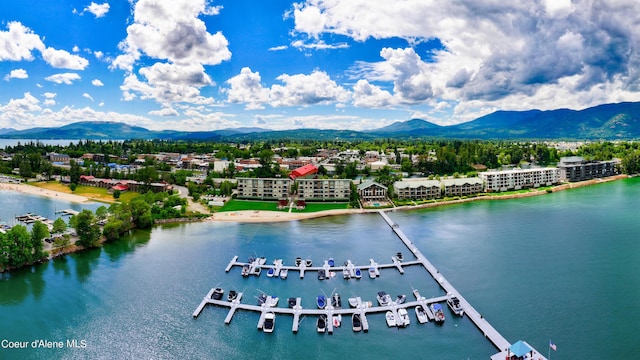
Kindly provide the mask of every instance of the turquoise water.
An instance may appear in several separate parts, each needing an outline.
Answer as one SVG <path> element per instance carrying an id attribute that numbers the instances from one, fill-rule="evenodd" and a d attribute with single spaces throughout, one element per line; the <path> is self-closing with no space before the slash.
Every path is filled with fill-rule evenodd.
<path id="1" fill-rule="evenodd" d="M 302 320 L 298 334 L 291 333 L 291 317 L 277 316 L 275 333 L 265 334 L 256 330 L 258 313 L 238 311 L 229 325 L 224 325 L 226 310 L 208 306 L 197 320 L 190 316 L 209 290 L 216 286 L 245 292 L 245 302 L 253 302 L 261 290 L 279 296 L 284 307 L 286 297 L 301 296 L 304 307 L 313 307 L 316 294 L 338 291 L 344 298 L 355 295 L 373 301 L 378 290 L 410 296 L 412 287 L 418 288 L 424 296 L 442 295 L 442 291 L 421 267 L 407 267 L 404 276 L 393 270 L 384 270 L 380 278 L 344 281 L 340 276 L 320 283 L 312 274 L 301 281 L 293 271 L 288 279 L 242 278 L 238 267 L 225 274 L 224 269 L 232 257 L 265 256 L 270 260 L 281 258 L 290 265 L 297 256 L 313 259 L 316 264 L 332 256 L 339 264 L 348 258 L 357 264 L 367 264 L 369 258 L 386 263 L 398 251 L 409 254 L 378 214 L 373 214 L 269 224 L 203 223 L 158 227 L 149 232 L 140 232 L 106 246 L 3 276 L 0 285 L 0 339 L 29 342 L 42 339 L 64 342 L 64 349 L 0 349 L 0 358 L 250 358 L 292 359 L 303 358 L 372 358 L 487 359 L 496 351 L 467 318 L 456 318 L 449 312 L 444 326 L 418 325 L 412 312 L 412 324 L 406 329 L 387 329 L 383 315 L 369 315 L 370 332 L 353 334 L 347 321 L 331 335 L 317 335 L 313 317 Z M 602 359 L 613 355 L 624 360 L 635 358 L 640 335 L 636 330 L 640 317 L 640 278 L 639 214 L 636 210 L 640 179 L 633 179 L 525 199 L 480 202 L 389 214 L 421 250 L 495 328 L 513 343 L 522 338 L 546 354 L 550 338 L 558 347 L 551 359 Z M 67 348 L 66 340 L 75 339 L 85 348 Z"/>

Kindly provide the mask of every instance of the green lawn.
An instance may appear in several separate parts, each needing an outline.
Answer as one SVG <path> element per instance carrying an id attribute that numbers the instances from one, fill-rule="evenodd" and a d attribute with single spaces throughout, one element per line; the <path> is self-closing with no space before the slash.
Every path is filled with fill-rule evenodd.
<path id="1" fill-rule="evenodd" d="M 281 211 L 277 209 L 278 203 L 274 201 L 271 202 L 267 201 L 235 200 L 237 199 L 234 199 L 227 202 L 219 211 L 231 211 L 254 210 L 277 211 Z"/>
<path id="2" fill-rule="evenodd" d="M 253 210 L 254 211 L 262 210 L 267 211 L 279 211 L 288 212 L 288 208 L 281 210 L 277 209 L 278 203 L 275 201 L 263 201 L 241 200 L 234 199 L 229 201 L 222 207 L 218 211 L 222 212 L 231 211 Z M 307 202 L 305 210 L 297 210 L 293 208 L 292 212 L 305 212 L 305 213 L 322 211 L 326 210 L 343 209 L 348 209 L 348 203 L 313 203 Z"/>
<path id="3" fill-rule="evenodd" d="M 294 206 L 292 212 L 302 212 L 306 213 L 323 211 L 327 210 L 344 209 L 348 209 L 348 203 L 313 203 L 307 202 L 304 210 L 296 210 Z"/>

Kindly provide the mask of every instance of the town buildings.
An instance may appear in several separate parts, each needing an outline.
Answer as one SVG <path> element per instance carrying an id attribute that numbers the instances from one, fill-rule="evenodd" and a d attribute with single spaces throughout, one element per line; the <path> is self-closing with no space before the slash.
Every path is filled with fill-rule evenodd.
<path id="1" fill-rule="evenodd" d="M 399 199 L 420 200 L 426 200 L 440 198 L 442 195 L 441 182 L 438 180 L 431 180 L 422 178 L 420 179 L 407 179 L 400 181 L 394 182 L 394 189 L 395 193 Z"/>
<path id="2" fill-rule="evenodd" d="M 298 196 L 307 200 L 320 200 L 325 201 L 329 200 L 334 201 L 348 201 L 351 193 L 351 179 L 297 179 L 296 182 L 298 185 Z"/>
<path id="3" fill-rule="evenodd" d="M 247 199 L 276 200 L 281 198 L 288 197 L 291 191 L 292 181 L 288 178 L 237 178 L 237 197 Z"/>

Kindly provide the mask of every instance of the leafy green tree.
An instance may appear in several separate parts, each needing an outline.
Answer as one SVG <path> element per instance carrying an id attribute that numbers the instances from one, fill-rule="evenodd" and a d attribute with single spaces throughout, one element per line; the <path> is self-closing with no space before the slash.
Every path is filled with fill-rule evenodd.
<path id="1" fill-rule="evenodd" d="M 120 235 L 123 231 L 123 225 L 122 221 L 115 219 L 111 219 L 104 225 L 103 230 L 103 234 L 106 238 L 108 240 L 113 240 L 118 239 Z"/>
<path id="2" fill-rule="evenodd" d="M 6 243 L 8 247 L 8 266 L 14 267 L 18 267 L 31 262 L 33 255 L 33 248 L 31 240 L 31 236 L 26 228 L 21 225 L 15 225 L 6 233 Z"/>
<path id="3" fill-rule="evenodd" d="M 97 220 L 103 220 L 107 218 L 108 214 L 108 209 L 104 206 L 99 206 L 95 211 L 95 215 Z"/>
<path id="4" fill-rule="evenodd" d="M 113 194 L 114 199 L 119 199 L 121 195 L 121 191 L 119 190 L 115 190 L 114 189 Z"/>
<path id="5" fill-rule="evenodd" d="M 73 184 L 78 184 L 80 180 L 81 172 L 80 166 L 74 160 L 70 160 L 70 171 L 69 169 L 70 183 Z M 73 188 L 72 191 L 74 190 Z"/>
<path id="6" fill-rule="evenodd" d="M 33 250 L 32 257 L 31 261 L 35 261 L 40 259 L 44 256 L 43 249 L 43 240 L 51 235 L 46 224 L 39 221 L 37 221 L 32 225 L 31 236 L 31 241 Z"/>
<path id="7" fill-rule="evenodd" d="M 100 237 L 100 228 L 95 223 L 95 217 L 93 213 L 89 210 L 85 209 L 80 213 L 76 216 L 76 222 L 75 226 L 76 232 L 78 236 L 78 243 L 83 246 L 87 247 L 94 246 Z"/>
<path id="8" fill-rule="evenodd" d="M 62 218 L 57 218 L 53 223 L 52 233 L 62 233 L 67 230 L 67 226 L 65 222 Z"/>

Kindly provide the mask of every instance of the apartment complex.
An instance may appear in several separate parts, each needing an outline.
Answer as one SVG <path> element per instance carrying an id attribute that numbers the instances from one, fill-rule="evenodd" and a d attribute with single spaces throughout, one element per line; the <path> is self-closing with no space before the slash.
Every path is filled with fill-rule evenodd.
<path id="1" fill-rule="evenodd" d="M 368 180 L 358 185 L 357 189 L 360 200 L 364 202 L 369 201 L 387 201 L 387 187 L 370 180 Z"/>
<path id="2" fill-rule="evenodd" d="M 416 180 L 409 179 L 401 181 L 394 182 L 394 187 L 395 193 L 399 199 L 426 200 L 440 198 L 442 195 L 441 184 L 439 180 L 417 179 Z"/>
<path id="3" fill-rule="evenodd" d="M 559 177 L 561 181 L 567 181 L 571 182 L 587 180 L 611 176 L 618 174 L 618 170 L 619 160 L 601 161 L 588 161 L 581 157 L 575 156 L 561 158 L 558 165 L 559 173 Z"/>
<path id="4" fill-rule="evenodd" d="M 490 171 L 479 173 L 478 175 L 484 183 L 485 191 L 490 192 L 497 192 L 527 188 L 553 185 L 560 182 L 560 170 L 557 168 L 536 168 L 534 169 L 516 169 L 500 171 Z"/>
<path id="5" fill-rule="evenodd" d="M 287 178 L 237 178 L 237 193 L 238 198 L 270 200 L 288 197 L 291 189 L 292 181 Z"/>
<path id="6" fill-rule="evenodd" d="M 473 177 L 475 178 L 471 178 L 445 179 L 441 180 L 444 190 L 444 197 L 461 196 L 466 196 L 473 195 L 479 193 L 483 191 L 483 183 L 481 179 Z"/>
<path id="7" fill-rule="evenodd" d="M 296 181 L 298 185 L 298 196 L 307 200 L 349 200 L 351 192 L 350 185 L 352 180 L 348 179 L 297 179 Z"/>

